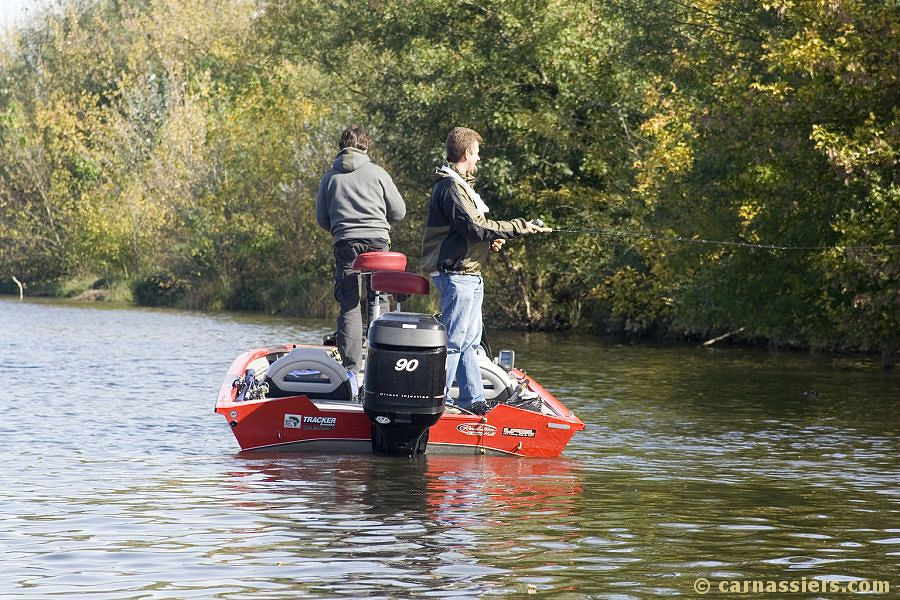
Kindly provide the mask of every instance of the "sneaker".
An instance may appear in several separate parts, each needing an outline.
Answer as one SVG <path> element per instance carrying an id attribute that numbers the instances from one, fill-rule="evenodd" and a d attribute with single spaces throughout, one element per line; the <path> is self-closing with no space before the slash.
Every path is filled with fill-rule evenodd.
<path id="1" fill-rule="evenodd" d="M 361 397 L 362 385 L 361 375 L 353 372 L 351 369 L 347 371 L 349 381 L 351 386 L 351 393 L 353 401 L 359 402 Z"/>
<path id="2" fill-rule="evenodd" d="M 486 414 L 492 407 L 485 401 L 480 401 L 472 404 L 469 411 L 475 414 L 482 415 Z"/>

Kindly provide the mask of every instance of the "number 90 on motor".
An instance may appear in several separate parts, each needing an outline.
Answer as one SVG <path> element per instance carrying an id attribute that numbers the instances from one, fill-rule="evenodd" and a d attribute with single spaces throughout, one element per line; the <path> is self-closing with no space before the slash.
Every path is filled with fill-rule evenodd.
<path id="1" fill-rule="evenodd" d="M 396 371 L 400 371 L 413 372 L 418 368 L 419 364 L 419 359 L 414 359 L 400 358 L 395 362 L 394 369 Z"/>

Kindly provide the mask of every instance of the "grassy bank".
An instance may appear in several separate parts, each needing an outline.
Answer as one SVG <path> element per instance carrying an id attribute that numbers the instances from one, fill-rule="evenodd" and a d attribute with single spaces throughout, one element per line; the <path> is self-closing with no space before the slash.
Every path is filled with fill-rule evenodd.
<path id="1" fill-rule="evenodd" d="M 291 281 L 277 282 L 265 288 L 252 289 L 245 287 L 226 289 L 214 282 L 205 281 L 191 282 L 179 279 L 171 275 L 155 275 L 143 277 L 114 279 L 93 274 L 84 274 L 52 281 L 25 282 L 24 296 L 66 298 L 87 302 L 105 302 L 153 307 L 168 307 L 204 311 L 216 311 L 223 310 L 257 312 L 307 318 L 334 318 L 337 313 L 337 305 L 332 296 L 331 280 L 312 282 L 305 278 L 295 278 Z M 403 302 L 403 309 L 407 311 L 433 313 L 437 311 L 436 298 L 432 297 L 410 297 Z M 10 278 L 0 284 L 0 294 L 19 295 L 18 285 Z"/>
<path id="2" fill-rule="evenodd" d="M 182 282 L 159 276 L 125 279 L 112 279 L 91 274 L 85 274 L 52 282 L 26 284 L 25 296 L 66 298 L 81 302 L 101 302 L 156 307 L 167 307 L 212 312 L 224 310 L 254 312 L 291 317 L 332 319 L 336 316 L 337 305 L 332 296 L 330 279 L 310 285 L 299 277 L 289 284 L 276 285 L 253 292 L 246 290 L 227 293 L 210 282 Z M 713 338 L 666 329 L 636 333 L 602 331 L 603 325 L 562 327 L 538 327 L 509 319 L 507 311 L 495 308 L 504 299 L 488 297 L 485 310 L 486 323 L 505 329 L 562 330 L 576 329 L 590 335 L 627 341 L 666 342 L 712 345 L 732 345 L 804 352 L 827 355 L 852 355 L 878 358 L 886 369 L 900 362 L 900 353 L 888 353 L 840 348 L 819 348 L 793 340 L 775 342 L 762 336 L 754 336 L 741 331 L 728 332 Z M 433 292 L 429 297 L 412 297 L 403 302 L 403 310 L 433 314 L 438 311 L 437 298 Z M 10 279 L 0 284 L 0 294 L 18 295 L 18 286 Z M 246 293 L 244 297 L 235 297 L 235 293 Z"/>

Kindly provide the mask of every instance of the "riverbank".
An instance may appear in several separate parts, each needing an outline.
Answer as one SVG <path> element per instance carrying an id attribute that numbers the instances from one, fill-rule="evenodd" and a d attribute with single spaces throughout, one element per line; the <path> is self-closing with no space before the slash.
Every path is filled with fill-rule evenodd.
<path id="1" fill-rule="evenodd" d="M 30 297 L 65 298 L 88 302 L 108 302 L 124 304 L 134 303 L 134 296 L 132 292 L 132 283 L 124 280 L 113 280 L 92 275 L 86 275 L 52 282 L 21 282 L 21 288 L 14 277 L 12 287 L 7 280 L 0 283 L 0 294 L 19 295 Z"/>
<path id="2" fill-rule="evenodd" d="M 99 303 L 125 305 L 140 307 L 163 307 L 202 312 L 234 311 L 249 314 L 279 315 L 283 317 L 305 319 L 333 319 L 336 315 L 336 304 L 332 300 L 330 285 L 319 284 L 288 302 L 276 293 L 259 294 L 255 299 L 270 302 L 261 306 L 246 302 L 235 307 L 222 302 L 223 294 L 210 284 L 192 284 L 159 276 L 137 279 L 113 279 L 91 275 L 84 275 L 54 282 L 32 285 L 25 284 L 24 292 L 25 298 L 32 297 L 63 299 L 79 303 Z M 612 340 L 627 343 L 637 342 L 653 344 L 670 343 L 687 346 L 764 348 L 823 357 L 855 357 L 879 361 L 882 367 L 888 369 L 900 363 L 900 352 L 891 354 L 838 347 L 822 348 L 796 342 L 775 341 L 758 335 L 754 336 L 740 329 L 709 336 L 667 330 L 653 335 L 647 334 L 607 333 L 582 327 L 562 327 L 542 328 L 491 318 L 490 307 L 486 305 L 486 322 L 494 322 L 502 329 L 553 332 L 577 332 L 599 340 Z M 404 310 L 431 313 L 439 311 L 434 295 L 428 298 L 410 298 L 404 304 Z M 19 295 L 15 288 L 4 282 L 0 287 L 0 294 Z"/>
<path id="3" fill-rule="evenodd" d="M 303 318 L 335 318 L 338 305 L 333 301 L 330 276 L 313 281 L 311 277 L 298 276 L 251 287 L 231 286 L 221 281 L 191 281 L 172 274 L 161 273 L 142 277 L 113 278 L 87 274 L 50 281 L 23 282 L 25 297 L 35 297 L 69 299 L 80 302 L 105 302 L 148 307 L 167 307 L 206 312 L 229 311 L 253 312 Z M 405 310 L 416 312 L 438 312 L 435 298 L 410 297 L 403 304 Z M 19 286 L 11 279 L 0 282 L 0 294 L 19 295 Z"/>
<path id="4" fill-rule="evenodd" d="M 12 274 L 38 294 L 36 280 L 92 273 L 123 280 L 47 294 L 126 299 L 141 305 L 331 317 L 332 234 L 317 225 L 315 199 L 322 175 L 334 161 L 341 131 L 353 121 L 373 133 L 372 160 L 390 174 L 406 204 L 406 217 L 390 229 L 391 248 L 409 256 L 409 270 L 417 270 L 434 169 L 444 161 L 443 142 L 452 126 L 470 126 L 483 137 L 476 188 L 490 209 L 490 219 L 541 218 L 554 232 L 511 239 L 485 266 L 485 319 L 494 326 L 575 331 L 634 338 L 729 342 L 824 351 L 874 352 L 895 363 L 900 351 L 900 181 L 900 129 L 896 128 L 897 12 L 892 3 L 842 3 L 839 13 L 823 2 L 757 3 L 743 15 L 738 36 L 729 5 L 697 13 L 678 3 L 644 3 L 638 12 L 620 3 L 550 3 L 535 12 L 524 3 L 499 3 L 484 11 L 470 4 L 385 0 L 367 14 L 333 10 L 332 2 L 137 2 L 60 0 L 22 25 L 0 52 L 0 147 L 0 274 L 7 293 L 18 294 Z M 464 23 L 461 35 L 442 36 L 435 23 Z M 845 29 L 853 33 L 851 43 L 834 45 Z M 434 309 L 414 298 L 407 309 Z"/>

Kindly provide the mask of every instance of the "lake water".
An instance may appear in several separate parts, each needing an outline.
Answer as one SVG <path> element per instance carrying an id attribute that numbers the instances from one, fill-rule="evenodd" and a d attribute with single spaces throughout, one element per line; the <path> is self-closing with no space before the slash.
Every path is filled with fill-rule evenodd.
<path id="1" fill-rule="evenodd" d="M 318 342 L 331 324 L 251 315 L 222 315 L 0 298 L 0 378 L 4 383 L 0 429 L 0 598 L 49 597 L 108 598 L 462 598 L 540 596 L 558 598 L 698 597 L 698 578 L 709 580 L 715 598 L 734 581 L 759 580 L 808 586 L 890 583 L 892 599 L 900 588 L 900 374 L 864 360 L 745 349 L 629 344 L 561 334 L 493 333 L 492 346 L 516 348 L 518 362 L 586 422 L 560 459 L 425 456 L 417 460 L 387 457 L 241 454 L 224 418 L 212 412 L 216 394 L 230 362 L 246 348 L 285 342 Z M 825 598 L 836 594 L 818 592 L 789 596 Z"/>

